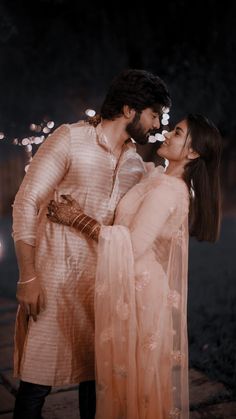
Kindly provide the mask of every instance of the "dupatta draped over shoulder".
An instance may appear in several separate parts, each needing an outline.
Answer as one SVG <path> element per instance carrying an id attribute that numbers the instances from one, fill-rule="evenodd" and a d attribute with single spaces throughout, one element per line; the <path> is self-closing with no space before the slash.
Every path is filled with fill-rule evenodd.
<path id="1" fill-rule="evenodd" d="M 176 419 L 187 419 L 189 410 L 188 389 L 187 301 L 188 231 L 189 194 L 185 183 L 180 179 L 166 175 L 159 166 L 153 170 L 138 184 L 123 197 L 117 209 L 114 226 L 102 227 L 98 247 L 98 262 L 95 289 L 95 331 L 97 398 L 97 419 Z"/>

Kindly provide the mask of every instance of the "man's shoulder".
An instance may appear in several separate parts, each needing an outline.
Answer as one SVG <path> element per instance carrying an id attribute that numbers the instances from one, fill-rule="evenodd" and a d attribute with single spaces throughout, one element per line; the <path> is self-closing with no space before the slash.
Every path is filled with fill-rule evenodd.
<path id="1" fill-rule="evenodd" d="M 88 122 L 84 120 L 80 120 L 74 123 L 68 124 L 68 126 L 72 133 L 78 134 L 81 133 L 81 134 L 85 133 L 87 134 L 91 133 L 91 134 L 95 132 L 95 127 L 88 123 Z"/>

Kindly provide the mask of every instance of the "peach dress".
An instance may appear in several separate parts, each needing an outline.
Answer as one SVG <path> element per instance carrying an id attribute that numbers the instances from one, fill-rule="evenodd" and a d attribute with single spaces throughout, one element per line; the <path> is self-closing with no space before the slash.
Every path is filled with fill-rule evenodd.
<path id="1" fill-rule="evenodd" d="M 115 209 L 121 197 L 134 185 L 138 182 L 146 169 L 144 163 L 131 142 L 125 144 L 118 162 L 109 149 L 100 124 L 95 128 L 85 122 L 79 123 L 63 125 L 53 132 L 39 148 L 32 161 L 15 198 L 13 209 L 13 233 L 14 241 L 21 240 L 35 247 L 35 268 L 46 295 L 46 310 L 40 313 L 35 323 L 31 317 L 27 325 L 22 312 L 19 308 L 16 323 L 14 369 L 14 375 L 28 382 L 53 386 L 71 384 L 94 379 L 94 289 L 97 254 L 97 244 L 72 228 L 50 222 L 46 216 L 49 199 L 60 200 L 60 194 L 70 194 L 78 201 L 85 212 L 106 226 L 113 223 Z"/>
<path id="2" fill-rule="evenodd" d="M 117 208 L 114 226 L 102 227 L 99 240 L 97 272 L 95 290 L 95 331 L 97 398 L 97 408 L 96 419 L 187 419 L 189 414 L 188 385 L 187 301 L 188 230 L 189 195 L 185 183 L 180 179 L 165 174 L 162 167 L 157 167 L 147 175 L 123 197 Z"/>

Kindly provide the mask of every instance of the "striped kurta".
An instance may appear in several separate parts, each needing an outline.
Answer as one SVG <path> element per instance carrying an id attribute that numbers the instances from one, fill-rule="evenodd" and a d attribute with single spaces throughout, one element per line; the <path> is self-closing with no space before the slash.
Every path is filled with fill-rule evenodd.
<path id="1" fill-rule="evenodd" d="M 113 223 L 116 206 L 123 195 L 140 180 L 145 170 L 145 163 L 136 151 L 135 145 L 130 142 L 124 144 L 121 156 L 118 161 L 109 149 L 100 124 L 96 128 L 84 122 L 74 124 L 65 124 L 56 129 L 40 147 L 33 159 L 16 196 L 13 207 L 13 241 L 21 240 L 35 247 L 35 269 L 46 294 L 46 308 L 38 317 L 36 323 L 30 317 L 24 340 L 19 335 L 22 329 L 19 310 L 16 323 L 15 348 L 15 362 L 14 375 L 28 382 L 52 386 L 72 384 L 94 379 L 94 287 L 97 244 L 72 228 L 50 222 L 46 216 L 49 199 L 60 200 L 60 194 L 69 194 L 78 201 L 85 213 L 98 220 L 101 224 L 108 225 Z"/>

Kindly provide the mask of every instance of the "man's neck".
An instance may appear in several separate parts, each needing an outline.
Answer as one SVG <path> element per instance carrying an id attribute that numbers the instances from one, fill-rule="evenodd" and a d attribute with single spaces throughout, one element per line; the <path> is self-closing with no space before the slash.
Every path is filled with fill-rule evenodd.
<path id="1" fill-rule="evenodd" d="M 108 120 L 102 120 L 101 123 L 103 133 L 106 138 L 107 142 L 112 153 L 116 155 L 119 155 L 123 146 L 125 142 L 129 137 L 125 129 L 125 125 L 123 119 L 121 118 L 117 118 L 117 119 L 112 121 Z"/>

